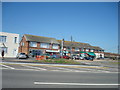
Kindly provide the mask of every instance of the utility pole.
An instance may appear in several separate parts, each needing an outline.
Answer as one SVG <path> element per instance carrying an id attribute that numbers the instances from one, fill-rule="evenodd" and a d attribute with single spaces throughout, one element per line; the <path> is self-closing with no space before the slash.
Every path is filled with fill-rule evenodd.
<path id="1" fill-rule="evenodd" d="M 72 45 L 73 39 L 71 35 L 71 46 L 70 44 L 71 48 L 71 60 L 72 58 Z"/>
<path id="2" fill-rule="evenodd" d="M 63 58 L 63 49 L 64 43 L 64 39 L 62 39 L 61 44 L 61 55 Z"/>

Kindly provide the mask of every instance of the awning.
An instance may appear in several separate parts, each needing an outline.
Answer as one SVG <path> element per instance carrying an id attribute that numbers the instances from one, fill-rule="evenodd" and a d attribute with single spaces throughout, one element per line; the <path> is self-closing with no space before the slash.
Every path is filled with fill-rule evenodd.
<path id="1" fill-rule="evenodd" d="M 88 52 L 80 51 L 80 53 L 86 53 Z"/>
<path id="2" fill-rule="evenodd" d="M 97 56 L 92 52 L 88 52 L 86 53 L 92 56 Z"/>
<path id="3" fill-rule="evenodd" d="M 93 53 L 95 52 L 88 52 L 80 51 L 80 53 L 86 53 L 92 56 L 97 56 Z"/>
<path id="4" fill-rule="evenodd" d="M 67 51 L 63 51 L 63 53 L 70 53 Z"/>

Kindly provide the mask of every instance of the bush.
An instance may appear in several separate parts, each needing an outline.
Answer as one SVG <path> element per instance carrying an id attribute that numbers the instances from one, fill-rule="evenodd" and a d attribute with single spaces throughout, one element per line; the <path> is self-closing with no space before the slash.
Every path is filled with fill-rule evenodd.
<path id="1" fill-rule="evenodd" d="M 72 60 L 64 59 L 48 59 L 44 60 L 35 60 L 34 62 L 46 63 L 50 63 L 63 64 L 82 64 L 80 63 Z"/>

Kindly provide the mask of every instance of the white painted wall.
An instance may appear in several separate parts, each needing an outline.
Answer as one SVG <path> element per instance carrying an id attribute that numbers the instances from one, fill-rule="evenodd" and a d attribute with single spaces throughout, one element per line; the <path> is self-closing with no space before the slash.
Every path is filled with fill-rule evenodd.
<path id="1" fill-rule="evenodd" d="M 102 55 L 102 58 L 104 58 L 104 53 L 96 53 L 95 52 L 96 58 L 100 58 L 100 54 Z"/>
<path id="2" fill-rule="evenodd" d="M 16 56 L 18 52 L 19 42 L 19 34 L 9 33 L 4 32 L 0 32 L 0 35 L 7 36 L 6 41 L 5 43 L 4 43 L 7 48 L 8 46 L 7 53 L 5 53 L 5 57 L 16 57 Z M 14 43 L 14 38 L 17 37 L 17 43 Z M 2 44 L 1 41 L 0 44 Z M 1 58 L 1 54 L 0 56 Z M 1 46 L 0 45 L 0 47 L 1 47 Z M 0 52 L 1 52 L 1 51 L 0 50 Z"/>

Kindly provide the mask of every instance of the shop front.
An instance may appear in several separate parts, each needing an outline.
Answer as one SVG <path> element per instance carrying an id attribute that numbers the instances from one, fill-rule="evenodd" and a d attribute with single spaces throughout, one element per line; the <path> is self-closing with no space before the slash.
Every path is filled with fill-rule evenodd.
<path id="1" fill-rule="evenodd" d="M 56 54 L 60 54 L 60 51 L 58 50 L 45 50 L 46 53 L 51 55 Z"/>
<path id="2" fill-rule="evenodd" d="M 29 56 L 30 56 L 34 57 L 38 55 L 42 55 L 44 52 L 44 50 L 38 49 L 30 49 L 29 52 Z"/>

